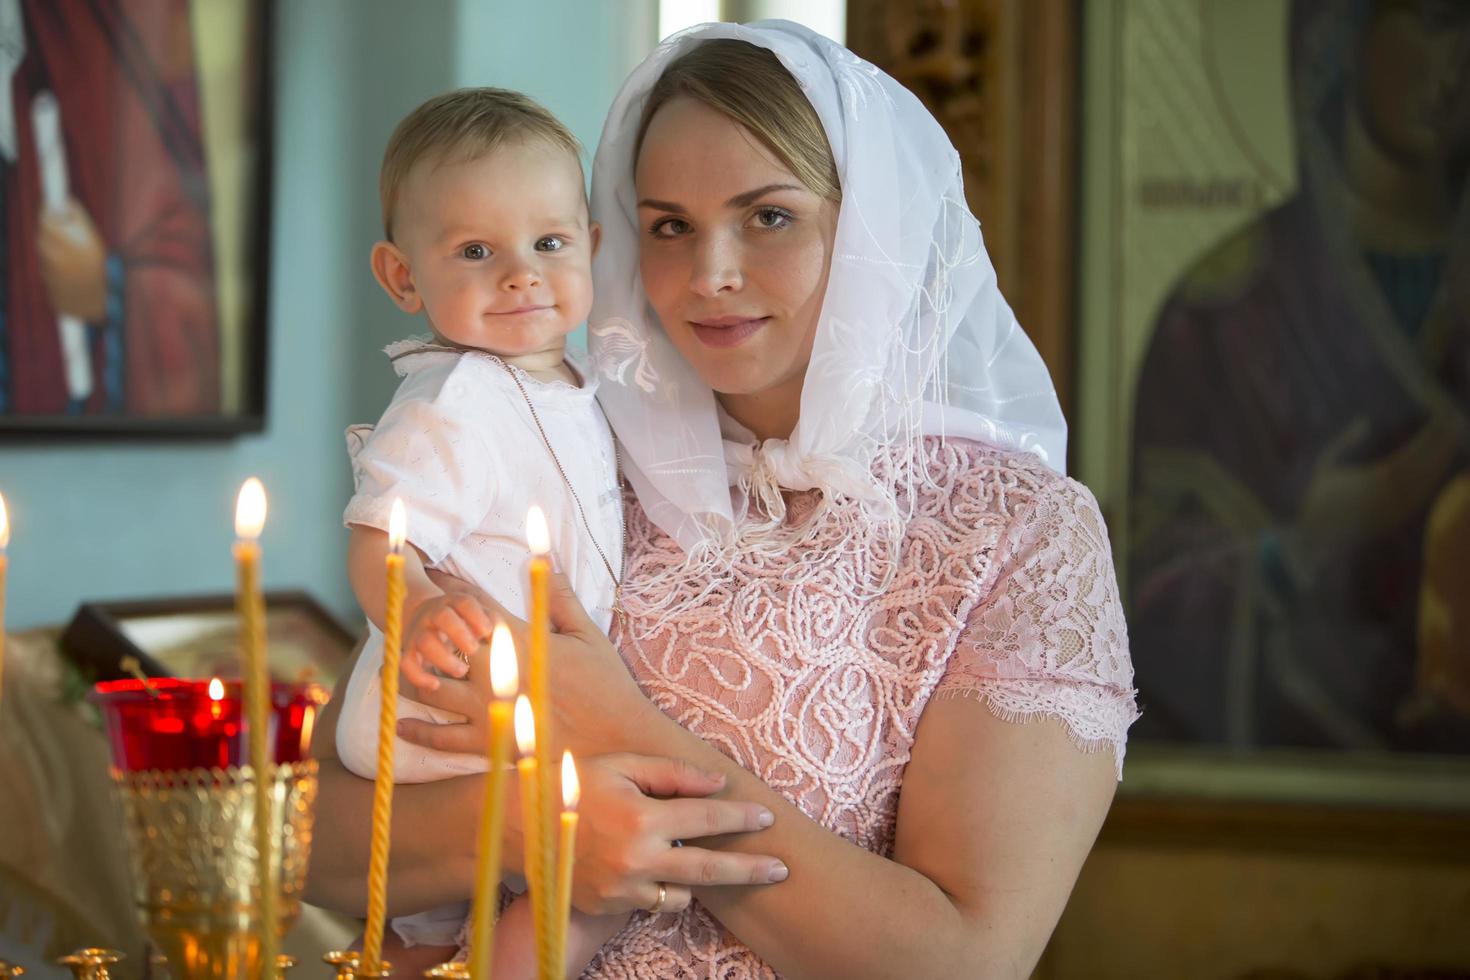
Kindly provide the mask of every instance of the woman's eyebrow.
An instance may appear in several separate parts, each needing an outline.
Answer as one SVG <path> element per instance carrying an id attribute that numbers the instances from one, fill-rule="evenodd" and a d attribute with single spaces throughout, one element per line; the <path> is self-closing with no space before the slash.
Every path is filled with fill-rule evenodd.
<path id="1" fill-rule="evenodd" d="M 765 194 L 778 191 L 801 191 L 806 189 L 797 185 L 779 184 L 771 184 L 735 195 L 726 202 L 726 207 L 737 208 L 749 206 Z"/>
<path id="2" fill-rule="evenodd" d="M 779 183 L 767 185 L 737 194 L 726 201 L 725 206 L 731 208 L 739 208 L 748 206 L 766 194 L 779 191 L 804 191 L 805 187 L 798 185 Z M 677 203 L 648 198 L 638 201 L 638 207 L 664 211 L 676 214 L 687 214 L 686 209 Z"/>

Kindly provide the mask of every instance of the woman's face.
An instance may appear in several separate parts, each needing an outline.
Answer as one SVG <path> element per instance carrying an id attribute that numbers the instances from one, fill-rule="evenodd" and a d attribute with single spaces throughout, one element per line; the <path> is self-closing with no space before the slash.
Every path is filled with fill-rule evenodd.
<path id="1" fill-rule="evenodd" d="M 716 392 L 729 395 L 774 394 L 779 388 L 798 393 L 810 357 L 830 264 L 838 207 L 809 190 L 748 131 L 729 117 L 691 98 L 679 97 L 667 103 L 651 118 L 634 174 L 639 202 L 641 276 L 647 295 L 672 343 Z"/>
<path id="2" fill-rule="evenodd" d="M 1368 130 L 1381 149 L 1400 162 L 1409 166 L 1436 165 L 1459 159 L 1470 150 L 1470 3 L 1460 0 L 1379 0 L 1361 41 L 1358 96 Z"/>

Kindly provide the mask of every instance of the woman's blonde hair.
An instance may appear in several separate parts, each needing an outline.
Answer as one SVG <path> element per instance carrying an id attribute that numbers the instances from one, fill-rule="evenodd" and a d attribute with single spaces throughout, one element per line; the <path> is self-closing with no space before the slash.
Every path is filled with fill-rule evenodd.
<path id="1" fill-rule="evenodd" d="M 401 121 L 390 138 L 381 167 L 379 185 L 385 236 L 392 241 L 394 214 L 400 189 L 416 163 L 431 158 L 437 163 L 452 163 L 476 160 L 513 139 L 539 139 L 569 152 L 580 164 L 581 146 L 568 129 L 547 109 L 521 93 L 493 87 L 455 89 L 426 101 Z"/>
<path id="2" fill-rule="evenodd" d="M 662 106 L 678 96 L 687 96 L 720 111 L 751 132 L 778 160 L 810 190 L 826 200 L 841 201 L 841 189 L 835 161 L 819 117 L 796 81 L 771 50 L 739 40 L 724 38 L 702 42 L 669 64 L 651 90 L 643 110 L 634 152 L 635 162 L 653 117 Z"/>

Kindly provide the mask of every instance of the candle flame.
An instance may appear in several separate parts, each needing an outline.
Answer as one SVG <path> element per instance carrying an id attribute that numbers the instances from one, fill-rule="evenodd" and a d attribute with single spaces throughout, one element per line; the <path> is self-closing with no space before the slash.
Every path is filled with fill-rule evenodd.
<path id="1" fill-rule="evenodd" d="M 535 730 L 534 715 L 529 699 L 524 695 L 520 695 L 516 701 L 514 716 L 514 726 L 517 743 L 520 753 L 524 756 L 533 756 L 535 749 Z"/>
<path id="2" fill-rule="evenodd" d="M 528 543 L 531 551 L 538 556 L 545 556 L 550 551 L 549 534 L 544 513 L 539 506 L 532 506 L 528 512 L 526 528 Z"/>
<path id="3" fill-rule="evenodd" d="M 406 528 L 407 520 L 405 506 L 400 498 L 395 498 L 391 507 L 389 523 L 389 539 L 390 547 L 395 554 L 400 553 L 406 538 Z"/>
<path id="4" fill-rule="evenodd" d="M 224 697 L 224 687 L 222 681 L 217 677 L 211 679 L 208 686 L 208 696 L 213 701 L 221 701 Z"/>
<path id="5" fill-rule="evenodd" d="M 502 622 L 495 626 L 492 636 L 490 651 L 490 665 L 492 689 L 496 698 L 504 700 L 515 697 L 519 685 L 518 668 L 515 646 L 509 630 Z"/>
<path id="6" fill-rule="evenodd" d="M 236 538 L 251 540 L 257 539 L 261 533 L 265 522 L 267 511 L 266 495 L 261 480 L 252 476 L 242 486 L 238 494 L 235 521 Z"/>
<path id="7" fill-rule="evenodd" d="M 0 494 L 0 551 L 8 547 L 10 532 L 7 510 L 3 494 Z"/>
<path id="8" fill-rule="evenodd" d="M 580 790 L 579 781 L 574 761 L 569 751 L 564 751 L 562 762 L 562 781 L 564 809 L 571 811 L 576 811 L 580 796 Z"/>

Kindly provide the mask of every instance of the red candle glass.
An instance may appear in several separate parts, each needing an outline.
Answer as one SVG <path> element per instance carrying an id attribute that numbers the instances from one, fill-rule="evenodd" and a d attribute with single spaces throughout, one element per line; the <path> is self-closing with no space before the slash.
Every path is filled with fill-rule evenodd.
<path id="1" fill-rule="evenodd" d="M 248 730 L 244 709 L 243 686 L 240 680 L 189 680 L 156 677 L 148 682 L 154 693 L 136 678 L 98 683 L 88 699 L 100 705 L 115 767 L 123 771 L 181 770 L 237 767 L 249 765 Z M 318 709 L 327 701 L 327 692 L 317 684 L 272 683 L 269 724 L 275 764 L 293 763 L 306 758 Z M 210 692 L 211 683 L 216 684 L 215 697 Z"/>

